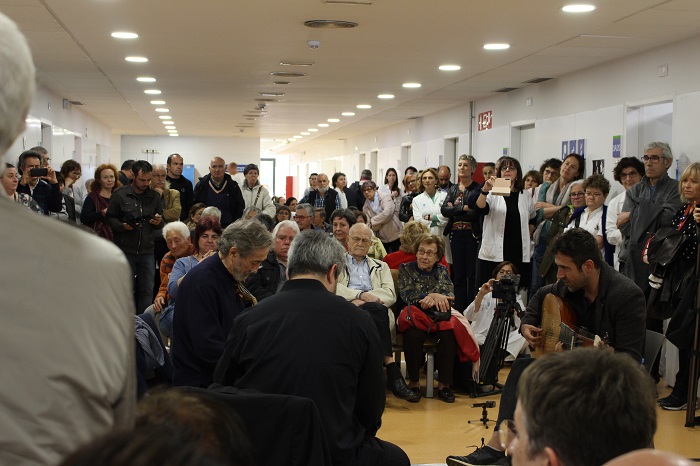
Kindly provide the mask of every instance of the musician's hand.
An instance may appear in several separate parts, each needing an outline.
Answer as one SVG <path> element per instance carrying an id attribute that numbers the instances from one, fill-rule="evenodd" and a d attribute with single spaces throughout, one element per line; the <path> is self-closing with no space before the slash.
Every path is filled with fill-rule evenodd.
<path id="1" fill-rule="evenodd" d="M 564 351 L 564 347 L 563 342 L 559 341 L 555 344 L 554 351 L 557 352 L 562 352 Z"/>
<path id="2" fill-rule="evenodd" d="M 522 324 L 520 328 L 521 333 L 524 338 L 528 341 L 529 345 L 534 348 L 538 348 L 542 345 L 543 341 L 542 334 L 541 336 L 542 329 L 528 324 Z"/>

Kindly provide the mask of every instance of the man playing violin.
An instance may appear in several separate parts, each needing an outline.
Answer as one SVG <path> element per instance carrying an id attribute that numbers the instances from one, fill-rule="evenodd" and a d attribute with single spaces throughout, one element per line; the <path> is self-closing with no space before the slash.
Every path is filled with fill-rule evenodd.
<path id="1" fill-rule="evenodd" d="M 541 326 L 544 297 L 551 293 L 562 299 L 570 308 L 577 319 L 575 325 L 601 337 L 614 351 L 627 354 L 641 365 L 646 331 L 646 315 L 644 294 L 634 282 L 612 268 L 603 261 L 595 237 L 579 227 L 566 232 L 555 241 L 552 252 L 555 256 L 555 263 L 558 267 L 557 282 L 540 288 L 530 300 L 521 321 L 520 331 L 531 347 L 536 349 L 543 346 L 545 338 Z M 509 464 L 497 435 L 501 421 L 513 418 L 516 405 L 516 390 L 521 374 L 534 360 L 530 358 L 517 358 L 513 365 L 503 390 L 494 434 L 488 444 L 467 456 L 451 456 L 447 458 L 447 465 Z M 562 351 L 565 345 L 558 343 L 555 350 Z"/>

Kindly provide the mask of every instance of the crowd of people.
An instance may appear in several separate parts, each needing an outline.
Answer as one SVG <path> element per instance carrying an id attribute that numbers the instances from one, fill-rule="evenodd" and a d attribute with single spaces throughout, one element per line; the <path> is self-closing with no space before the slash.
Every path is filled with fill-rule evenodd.
<path id="1" fill-rule="evenodd" d="M 650 447 L 656 427 L 653 380 L 659 376 L 657 363 L 648 376 L 641 368 L 647 329 L 658 329 L 667 317 L 681 352 L 673 393 L 657 402 L 663 409 L 678 410 L 687 405 L 691 343 L 686 323 L 695 291 L 693 283 L 700 215 L 700 163 L 689 164 L 677 182 L 666 174 L 674 159 L 668 143 L 647 144 L 642 158 L 621 158 L 613 174 L 625 190 L 606 202 L 611 184 L 599 173 L 584 178 L 585 161 L 579 154 L 544 161 L 539 171 L 524 172 L 517 159 L 507 156 L 483 165 L 483 183 L 476 182 L 477 159 L 460 155 L 454 184 L 449 166 L 406 168 L 401 182 L 397 170 L 389 167 L 380 186 L 367 169 L 351 184 L 344 173 L 313 173 L 301 199 L 274 197 L 259 182 L 259 168 L 251 163 L 242 170 L 218 156 L 211 159 L 208 173 L 194 185 L 183 176 L 184 156 L 172 153 L 164 166 L 142 160 L 100 165 L 83 190 L 81 164 L 69 159 L 56 173 L 47 151 L 39 146 L 20 154 L 16 164 L 3 164 L 1 178 L 7 199 L 0 201 L 4 257 L 23 256 L 2 272 L 2 284 L 12 291 L 2 308 L 3 388 L 0 398 L 1 464 L 258 464 L 274 451 L 251 432 L 271 432 L 285 425 L 222 403 L 263 393 L 258 405 L 291 406 L 305 398 L 302 430 L 313 440 L 297 464 L 410 465 L 402 448 L 377 437 L 388 391 L 412 404 L 421 401 L 420 374 L 425 340 L 432 339 L 437 349 L 438 400 L 454 403 L 459 380 L 471 379 L 478 386 L 500 361 L 480 360 L 504 303 L 515 309 L 498 341 L 514 361 L 503 390 L 497 424 L 490 442 L 468 456 L 448 456 L 448 465 L 507 464 L 602 464 L 631 451 Z M 34 71 L 27 43 L 12 22 L 0 14 L 0 80 L 7 84 L 0 89 L 0 153 L 5 153 L 20 133 L 33 96 Z M 580 326 L 595 336 L 594 345 L 609 349 L 573 349 L 571 342 L 553 340 L 545 328 L 552 298 L 566 303 Z M 175 390 L 149 391 L 148 377 L 155 368 Z M 402 336 L 407 381 L 393 355 L 397 331 Z M 36 275 L 38 265 L 46 275 L 40 294 L 25 277 Z M 518 296 L 496 294 L 508 277 Z M 536 360 L 528 352 L 550 346 L 553 353 Z M 39 215 L 82 225 L 83 232 Z M 72 261 L 56 261 L 55 251 L 71 255 Z M 88 286 L 80 293 L 73 293 L 75 280 Z"/>

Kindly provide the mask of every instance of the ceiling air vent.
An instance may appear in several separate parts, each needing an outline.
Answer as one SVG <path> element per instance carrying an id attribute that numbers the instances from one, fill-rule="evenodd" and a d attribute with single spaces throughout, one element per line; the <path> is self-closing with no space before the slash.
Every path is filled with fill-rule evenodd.
<path id="1" fill-rule="evenodd" d="M 509 87 L 503 87 L 505 88 L 501 88 L 494 91 L 492 92 L 506 93 L 517 89 L 519 88 Z"/>
<path id="2" fill-rule="evenodd" d="M 372 5 L 374 2 L 374 0 L 320 0 L 323 2 L 321 3 L 333 4 L 337 4 L 358 5 Z"/>
<path id="3" fill-rule="evenodd" d="M 289 77 L 287 78 L 296 77 L 303 77 L 307 75 L 306 73 L 298 72 L 275 71 L 274 72 L 269 73 L 273 76 L 282 77 Z"/>
<path id="4" fill-rule="evenodd" d="M 544 82 L 555 78 L 541 77 L 540 78 L 536 78 L 526 81 L 525 81 L 522 83 L 528 84 L 532 84 Z"/>
<path id="5" fill-rule="evenodd" d="M 84 106 L 85 104 L 79 101 L 69 101 L 71 105 L 78 106 Z"/>
<path id="6" fill-rule="evenodd" d="M 358 24 L 354 22 L 338 20 L 310 20 L 304 22 L 304 26 L 312 28 L 338 28 L 342 29 L 347 28 L 354 28 L 358 26 Z M 340 3 L 339 1 L 335 3 Z"/>

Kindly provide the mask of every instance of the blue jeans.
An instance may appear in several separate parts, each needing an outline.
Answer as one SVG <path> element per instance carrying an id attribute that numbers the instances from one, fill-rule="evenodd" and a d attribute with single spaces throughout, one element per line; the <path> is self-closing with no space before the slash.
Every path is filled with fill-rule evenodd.
<path id="1" fill-rule="evenodd" d="M 143 313 L 148 306 L 153 303 L 153 289 L 155 273 L 155 260 L 152 253 L 141 255 L 125 255 L 131 267 L 134 278 L 134 296 L 137 314 Z"/>

